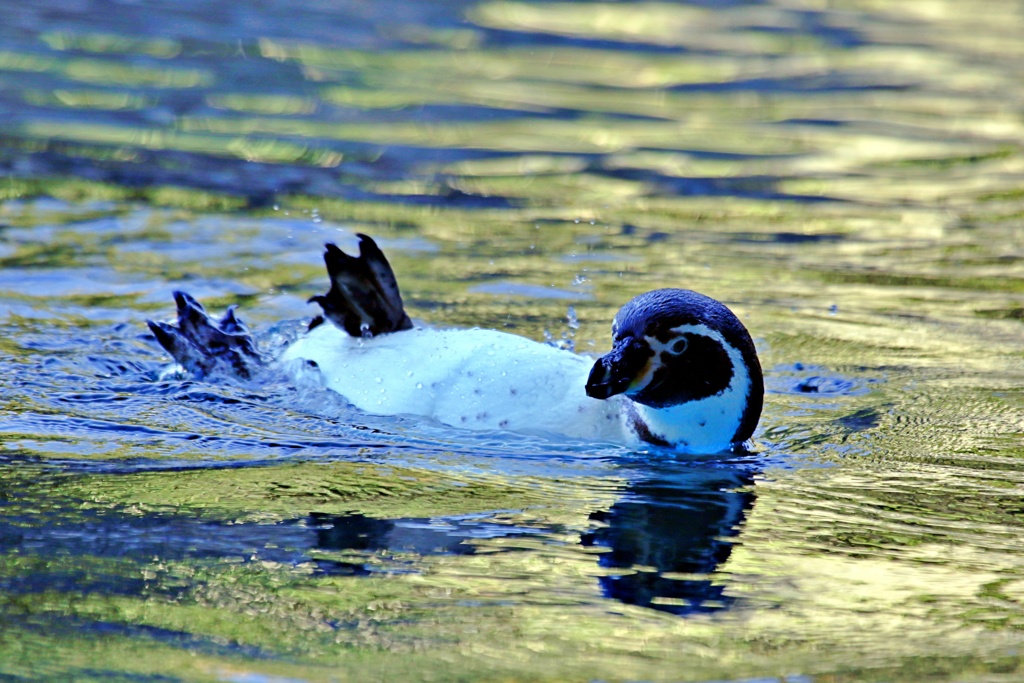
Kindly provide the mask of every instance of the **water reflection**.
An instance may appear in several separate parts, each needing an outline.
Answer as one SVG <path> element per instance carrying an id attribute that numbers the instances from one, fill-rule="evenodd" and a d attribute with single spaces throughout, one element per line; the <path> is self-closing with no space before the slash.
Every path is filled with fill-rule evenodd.
<path id="1" fill-rule="evenodd" d="M 55 0 L 7 0 L 0 35 L 0 409 L 0 680 L 182 679 L 397 680 L 758 680 L 786 671 L 829 680 L 1023 680 L 1024 566 L 1020 553 L 1022 468 L 1021 256 L 1024 18 L 1018 1 L 908 3 L 611 3 L 266 1 L 246 12 L 225 12 L 223 0 L 119 3 L 117 13 Z M 540 340 L 574 306 L 579 350 L 600 352 L 615 309 L 638 290 L 680 285 L 716 295 L 751 321 L 768 373 L 765 480 L 745 464 L 635 462 L 516 442 L 476 441 L 396 420 L 371 420 L 283 383 L 241 387 L 150 383 L 164 359 L 140 333 L 181 284 L 220 308 L 238 302 L 256 329 L 311 314 L 304 300 L 322 285 L 321 243 L 360 231 L 379 237 L 401 276 L 413 316 L 435 325 L 497 327 Z"/>
<path id="2" fill-rule="evenodd" d="M 479 539 L 541 534 L 546 530 L 492 523 L 490 514 L 470 515 L 442 518 L 406 518 L 386 519 L 370 517 L 359 513 L 340 515 L 312 513 L 309 521 L 316 529 L 315 549 L 341 554 L 341 558 L 317 556 L 316 560 L 320 569 L 328 574 L 367 575 L 377 571 L 415 571 L 417 558 L 436 554 L 467 555 L 475 553 L 474 539 Z M 367 561 L 366 553 L 374 553 L 373 561 Z M 345 554 L 355 550 L 357 554 Z"/>
<path id="3" fill-rule="evenodd" d="M 530 551 L 554 558 L 566 549 L 565 540 L 577 538 L 568 526 L 557 522 L 523 522 L 513 510 L 430 517 L 384 517 L 354 512 L 341 514 L 320 512 L 272 523 L 208 519 L 185 511 L 141 514 L 135 505 L 82 508 L 75 500 L 40 511 L 9 498 L 3 506 L 7 513 L 0 521 L 0 555 L 17 554 L 36 566 L 33 571 L 0 577 L 0 589 L 10 594 L 36 594 L 51 590 L 126 596 L 187 594 L 189 585 L 175 582 L 160 588 L 142 578 L 152 567 L 183 563 L 248 564 L 272 563 L 284 567 L 311 566 L 318 577 L 351 577 L 425 572 L 431 565 L 430 556 L 490 556 L 478 569 L 486 574 L 496 553 Z M 589 515 L 592 530 L 579 537 L 584 549 L 604 548 L 596 560 L 605 571 L 599 579 L 605 598 L 680 615 L 715 611 L 733 603 L 712 575 L 727 558 L 755 498 L 750 487 L 757 469 L 746 464 L 692 463 L 651 468 L 645 465 L 636 481 L 621 490 L 618 500 Z M 589 551 L 571 560 L 587 575 L 596 555 Z M 529 571 L 518 578 L 528 582 L 538 579 Z"/>
<path id="4" fill-rule="evenodd" d="M 581 538 L 584 546 L 605 546 L 610 551 L 601 555 L 601 565 L 612 570 L 600 580 L 605 595 L 622 602 L 661 610 L 680 615 L 712 611 L 728 605 L 732 600 L 724 594 L 725 586 L 709 577 L 728 558 L 740 527 L 754 502 L 752 468 L 732 469 L 695 465 L 655 474 L 630 486 L 622 499 L 606 511 L 594 513 L 590 519 L 605 525 Z"/>

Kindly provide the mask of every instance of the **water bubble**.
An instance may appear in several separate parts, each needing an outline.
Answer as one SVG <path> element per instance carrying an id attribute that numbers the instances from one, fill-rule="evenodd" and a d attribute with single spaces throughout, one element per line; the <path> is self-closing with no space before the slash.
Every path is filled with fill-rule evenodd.
<path id="1" fill-rule="evenodd" d="M 578 318 L 577 313 L 574 306 L 569 306 L 567 310 L 567 323 L 568 327 L 572 330 L 577 330 L 580 326 Z"/>
<path id="2" fill-rule="evenodd" d="M 419 389 L 417 390 L 423 389 L 424 386 L 422 382 L 420 382 L 416 384 L 416 389 Z"/>
<path id="3" fill-rule="evenodd" d="M 570 305 L 567 310 L 566 321 L 567 319 L 567 330 L 563 331 L 558 339 L 547 329 L 543 331 L 545 343 L 556 348 L 573 352 L 575 351 L 575 342 L 574 338 L 576 331 L 580 326 L 575 308 Z"/>

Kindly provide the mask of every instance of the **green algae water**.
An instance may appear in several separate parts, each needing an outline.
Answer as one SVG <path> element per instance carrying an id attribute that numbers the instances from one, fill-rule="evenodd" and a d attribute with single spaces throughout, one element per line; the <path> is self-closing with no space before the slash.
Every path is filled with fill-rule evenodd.
<path id="1" fill-rule="evenodd" d="M 229 4 L 211 1 L 91 4 L 6 0 L 0 45 L 0 680 L 283 681 L 1007 681 L 1024 678 L 1024 14 L 1018 2 L 770 2 L 756 3 L 340 2 Z M 496 328 L 595 355 L 608 349 L 612 315 L 632 295 L 657 287 L 690 287 L 727 303 L 745 322 L 758 344 L 768 391 L 755 454 L 696 457 L 506 434 L 465 432 L 417 419 L 361 415 L 338 396 L 268 373 L 252 381 L 194 381 L 161 374 L 169 362 L 144 323 L 173 316 L 172 290 L 186 289 L 215 311 L 236 303 L 266 352 L 282 348 L 317 311 L 305 299 L 325 290 L 322 243 L 352 247 L 357 231 L 374 235 L 394 264 L 410 315 L 423 325 Z"/>

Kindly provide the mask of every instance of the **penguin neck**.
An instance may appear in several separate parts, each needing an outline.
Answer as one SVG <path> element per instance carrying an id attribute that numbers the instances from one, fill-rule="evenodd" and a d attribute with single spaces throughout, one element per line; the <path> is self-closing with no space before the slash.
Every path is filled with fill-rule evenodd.
<path id="1" fill-rule="evenodd" d="M 714 453 L 729 449 L 734 445 L 751 397 L 752 381 L 749 370 L 740 352 L 728 344 L 724 344 L 733 366 L 733 376 L 725 390 L 714 395 L 663 408 L 655 408 L 629 400 L 629 422 L 635 434 L 641 441 L 655 445 L 671 447 L 683 452 L 696 453 Z"/>

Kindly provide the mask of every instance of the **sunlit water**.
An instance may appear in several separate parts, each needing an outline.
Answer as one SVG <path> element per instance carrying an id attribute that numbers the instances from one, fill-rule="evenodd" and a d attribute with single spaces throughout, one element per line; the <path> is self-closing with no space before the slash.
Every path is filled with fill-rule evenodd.
<path id="1" fill-rule="evenodd" d="M 1024 14 L 1018 2 L 628 4 L 468 2 L 75 3 L 8 0 L 0 30 L 0 653 L 0 680 L 516 680 L 1017 681 L 1024 675 L 1024 314 Z M 267 352 L 283 347 L 316 311 L 304 301 L 327 287 L 320 255 L 325 240 L 352 247 L 356 231 L 374 235 L 392 259 L 411 315 L 425 325 L 492 327 L 596 354 L 608 349 L 612 314 L 635 293 L 660 286 L 689 286 L 728 303 L 750 327 L 759 347 L 769 392 L 754 455 L 691 457 L 529 436 L 465 432 L 415 419 L 361 415 L 336 396 L 268 371 L 252 381 L 192 381 L 161 374 L 169 363 L 143 321 L 172 316 L 171 291 L 184 288 L 215 310 L 235 303 Z"/>

